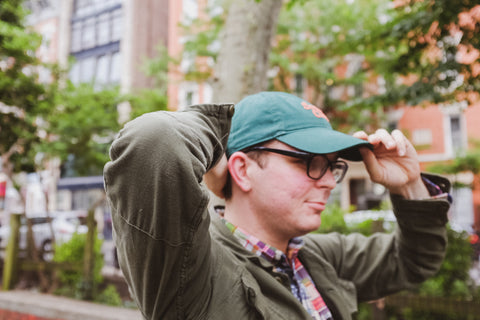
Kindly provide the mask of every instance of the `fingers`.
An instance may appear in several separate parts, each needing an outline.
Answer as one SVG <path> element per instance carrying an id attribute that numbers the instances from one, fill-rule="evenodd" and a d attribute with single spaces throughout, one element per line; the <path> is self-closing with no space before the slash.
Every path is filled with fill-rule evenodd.
<path id="1" fill-rule="evenodd" d="M 368 134 L 363 131 L 360 131 L 356 132 L 352 135 L 356 138 L 364 140 L 368 140 Z"/>
<path id="2" fill-rule="evenodd" d="M 400 130 L 396 129 L 392 132 L 392 134 L 391 135 L 395 142 L 397 147 L 397 152 L 399 156 L 403 156 L 406 154 L 407 144 L 407 140 L 406 138 Z"/>
<path id="3" fill-rule="evenodd" d="M 216 196 L 220 198 L 224 198 L 223 189 L 226 183 L 227 179 L 227 159 L 224 153 L 221 159 L 219 159 L 218 163 L 205 174 L 203 178 L 206 185 Z"/>
<path id="4" fill-rule="evenodd" d="M 391 151 L 397 151 L 397 156 L 405 156 L 407 149 L 407 140 L 401 131 L 396 129 L 390 134 L 384 129 L 378 129 L 375 133 L 368 136 L 368 141 L 375 147 L 379 147 L 383 146 L 386 150 Z M 358 137 L 364 137 L 364 133 L 359 133 Z"/>
<path id="5" fill-rule="evenodd" d="M 381 177 L 382 176 L 381 167 L 379 164 L 378 160 L 373 151 L 366 147 L 360 147 L 359 150 L 362 156 L 365 167 L 372 181 L 377 182 Z"/>

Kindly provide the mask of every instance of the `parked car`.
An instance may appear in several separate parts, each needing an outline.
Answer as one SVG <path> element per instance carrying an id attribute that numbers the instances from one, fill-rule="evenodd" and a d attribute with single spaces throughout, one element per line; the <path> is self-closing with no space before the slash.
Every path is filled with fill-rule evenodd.
<path id="1" fill-rule="evenodd" d="M 370 220 L 376 221 L 380 220 L 384 221 L 383 222 L 382 226 L 385 231 L 392 231 L 396 223 L 396 218 L 392 210 L 359 210 L 344 215 L 344 220 L 347 226 L 353 227 L 365 221 Z"/>
<path id="2" fill-rule="evenodd" d="M 89 230 L 86 224 L 86 211 L 69 211 L 67 212 L 55 212 L 30 218 L 35 246 L 43 260 L 48 261 L 53 258 L 53 239 L 57 245 L 69 241 L 75 232 L 80 233 L 85 233 Z M 26 219 L 22 217 L 20 232 L 19 247 L 21 251 L 25 252 L 27 245 L 27 232 L 28 228 Z M 10 235 L 10 224 L 5 224 L 0 227 L 0 248 L 5 249 L 7 245 Z M 5 250 L 0 250 L 2 259 L 5 254 Z M 51 220 L 51 228 L 49 222 Z"/>

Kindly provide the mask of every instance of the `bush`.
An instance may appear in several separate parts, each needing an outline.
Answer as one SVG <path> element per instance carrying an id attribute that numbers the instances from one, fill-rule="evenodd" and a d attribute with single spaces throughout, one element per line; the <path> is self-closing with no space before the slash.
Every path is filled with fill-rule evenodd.
<path id="1" fill-rule="evenodd" d="M 468 240 L 468 234 L 465 232 L 457 232 L 448 227 L 447 231 L 448 237 L 448 245 L 445 259 L 439 271 L 435 277 L 429 279 L 421 285 L 419 293 L 424 295 L 450 297 L 471 300 L 478 294 L 470 278 L 469 271 L 472 265 L 472 248 Z"/>
<path id="2" fill-rule="evenodd" d="M 80 271 L 66 270 L 61 270 L 58 275 L 62 284 L 76 291 L 74 288 L 78 288 L 81 287 L 84 280 L 82 271 L 83 261 L 85 250 L 86 239 L 87 235 L 75 233 L 70 240 L 56 247 L 55 253 L 53 258 L 54 262 L 62 263 L 64 262 L 73 264 L 80 267 Z M 103 278 L 101 274 L 101 270 L 104 263 L 101 251 L 102 241 L 96 236 L 94 244 L 94 261 L 93 282 L 98 284 L 102 282 Z M 75 296 L 76 294 L 71 295 Z"/>
<path id="3" fill-rule="evenodd" d="M 78 266 L 78 270 L 61 270 L 58 275 L 59 279 L 61 283 L 61 287 L 55 292 L 57 294 L 78 299 L 83 299 L 87 283 L 84 278 L 83 271 L 83 263 L 87 238 L 87 234 L 79 234 L 75 233 L 69 241 L 62 244 L 56 248 L 54 256 L 54 261 L 60 263 L 69 263 Z M 99 288 L 104 279 L 101 273 L 104 263 L 103 256 L 101 252 L 102 240 L 95 236 L 94 250 L 93 287 L 93 301 L 109 305 L 122 306 L 122 300 L 114 285 L 108 285 L 103 291 L 99 292 Z"/>
<path id="4" fill-rule="evenodd" d="M 108 305 L 115 306 L 122 306 L 123 302 L 115 286 L 111 284 L 109 284 L 95 299 L 96 302 Z"/>
<path id="5" fill-rule="evenodd" d="M 448 243 L 445 260 L 437 274 L 420 285 L 417 291 L 411 293 L 425 296 L 436 297 L 448 297 L 454 299 L 459 299 L 465 301 L 478 301 L 480 298 L 480 288 L 474 286 L 474 284 L 469 275 L 469 271 L 472 266 L 472 256 L 473 250 L 466 232 L 457 232 L 453 230 L 448 226 L 447 231 L 448 239 Z M 345 234 L 355 232 L 359 232 L 365 235 L 370 235 L 374 230 L 375 224 L 379 224 L 383 221 L 377 221 L 367 220 L 348 228 L 343 217 L 345 213 L 338 205 L 330 205 L 322 214 L 322 223 L 320 228 L 315 233 L 339 232 Z M 438 314 L 433 311 L 425 311 L 415 310 L 411 308 L 398 309 L 387 306 L 385 309 L 387 319 L 402 319 L 404 320 L 413 319 L 417 320 L 470 319 L 469 316 L 464 316 L 445 314 Z M 361 303 L 355 319 L 360 320 L 373 318 L 371 306 L 366 303 Z"/>
<path id="6" fill-rule="evenodd" d="M 344 233 L 348 233 L 348 229 L 343 217 L 345 212 L 340 206 L 336 204 L 331 205 L 327 206 L 321 215 L 321 225 L 319 229 L 314 233 L 326 233 L 335 232 Z"/>

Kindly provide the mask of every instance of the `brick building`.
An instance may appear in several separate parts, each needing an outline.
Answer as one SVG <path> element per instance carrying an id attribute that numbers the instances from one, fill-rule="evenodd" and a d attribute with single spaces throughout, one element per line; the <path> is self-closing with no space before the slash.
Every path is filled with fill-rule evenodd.
<path id="1" fill-rule="evenodd" d="M 44 38 L 39 54 L 47 61 L 58 61 L 66 65 L 69 56 L 76 57 L 70 75 L 74 82 L 94 81 L 98 85 L 119 84 L 125 93 L 139 88 L 152 87 L 152 82 L 142 73 L 142 66 L 146 58 L 153 58 L 157 53 L 156 49 L 159 44 L 166 46 L 169 55 L 182 61 L 178 67 L 170 70 L 168 87 L 169 107 L 173 109 L 196 103 L 211 103 L 212 90 L 208 84 L 184 81 L 181 74 L 199 60 L 182 54 L 182 44 L 185 40 L 179 24 L 201 16 L 204 8 L 211 3 L 207 0 L 66 0 L 31 0 L 27 3 L 33 12 L 28 21 Z M 434 162 L 450 160 L 469 146 L 469 139 L 480 139 L 480 102 L 472 106 L 460 105 L 431 106 L 424 108 L 400 108 L 390 113 L 387 126 L 391 128 L 397 127 L 407 133 L 417 149 L 424 169 Z M 385 190 L 369 181 L 362 164 L 352 163 L 349 172 L 341 186 L 334 193 L 334 199 L 339 200 L 343 208 L 347 209 L 353 204 L 359 209 L 367 209 L 376 205 L 385 197 Z M 459 188 L 454 191 L 456 200 L 452 212 L 452 218 L 464 228 L 473 225 L 480 231 L 480 203 L 479 178 L 468 173 L 455 177 L 468 186 L 477 181 L 476 188 Z M 361 57 L 352 56 L 350 62 L 336 70 L 341 73 L 353 72 L 361 61 Z M 299 88 L 306 85 L 302 79 L 292 79 L 292 90 L 308 99 L 308 88 Z M 356 92 L 355 88 L 332 88 L 331 94 L 340 95 Z M 366 90 L 380 90 L 376 81 L 372 82 Z"/>
<path id="2" fill-rule="evenodd" d="M 457 156 L 461 155 L 473 145 L 469 141 L 480 141 L 480 128 L 478 124 L 480 120 L 480 102 L 469 106 L 461 104 L 456 104 L 440 106 L 434 105 L 425 108 L 419 107 L 402 109 L 400 118 L 398 120 L 398 128 L 406 132 L 417 150 L 423 168 L 427 169 L 439 161 L 443 162 L 452 160 Z M 453 191 L 454 200 L 450 218 L 462 229 L 468 230 L 472 227 L 476 230 L 480 230 L 480 190 L 479 177 L 470 172 L 464 172 L 450 177 L 454 185 Z"/>

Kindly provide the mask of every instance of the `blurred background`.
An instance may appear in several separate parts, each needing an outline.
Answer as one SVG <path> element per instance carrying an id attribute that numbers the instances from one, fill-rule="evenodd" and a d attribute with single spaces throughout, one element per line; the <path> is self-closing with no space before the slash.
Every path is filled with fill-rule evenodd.
<path id="1" fill-rule="evenodd" d="M 240 101 L 244 96 L 263 90 L 290 91 L 324 110 L 337 130 L 350 133 L 360 129 L 371 132 L 381 127 L 402 130 L 417 149 L 422 169 L 447 176 L 452 182 L 453 205 L 450 211 L 450 252 L 440 275 L 417 292 L 405 294 L 402 300 L 384 300 L 362 307 L 358 319 L 386 319 L 393 316 L 404 319 L 473 319 L 480 314 L 479 298 L 480 272 L 479 260 L 480 240 L 480 1 L 458 0 L 240 0 L 236 1 L 216 0 L 1 0 L 0 5 L 0 235 L 2 251 L 11 237 L 11 215 L 20 215 L 19 248 L 14 260 L 57 262 L 73 260 L 85 265 L 84 253 L 89 246 L 87 220 L 93 218 L 100 262 L 98 285 L 104 287 L 108 278 L 122 292 L 122 274 L 117 268 L 110 213 L 103 189 L 102 168 L 108 160 L 108 147 L 125 122 L 144 113 L 160 110 L 180 110 L 191 104 Z M 361 232 L 390 231 L 395 222 L 390 210 L 387 191 L 381 186 L 370 182 L 362 163 L 352 163 L 344 180 L 335 190 L 320 231 Z M 58 291 L 63 280 L 53 288 L 40 280 L 46 276 L 34 268 L 33 275 L 17 276 L 10 286 L 38 287 L 45 292 Z M 82 243 L 78 258 L 60 257 L 62 244 Z M 431 297 L 427 302 L 411 304 L 420 297 Z M 76 281 L 85 285 L 85 269 Z M 125 305 L 129 293 L 123 293 L 119 303 Z M 79 289 L 84 297 L 92 299 L 92 294 Z M 86 239 L 75 240 L 82 233 Z"/>

